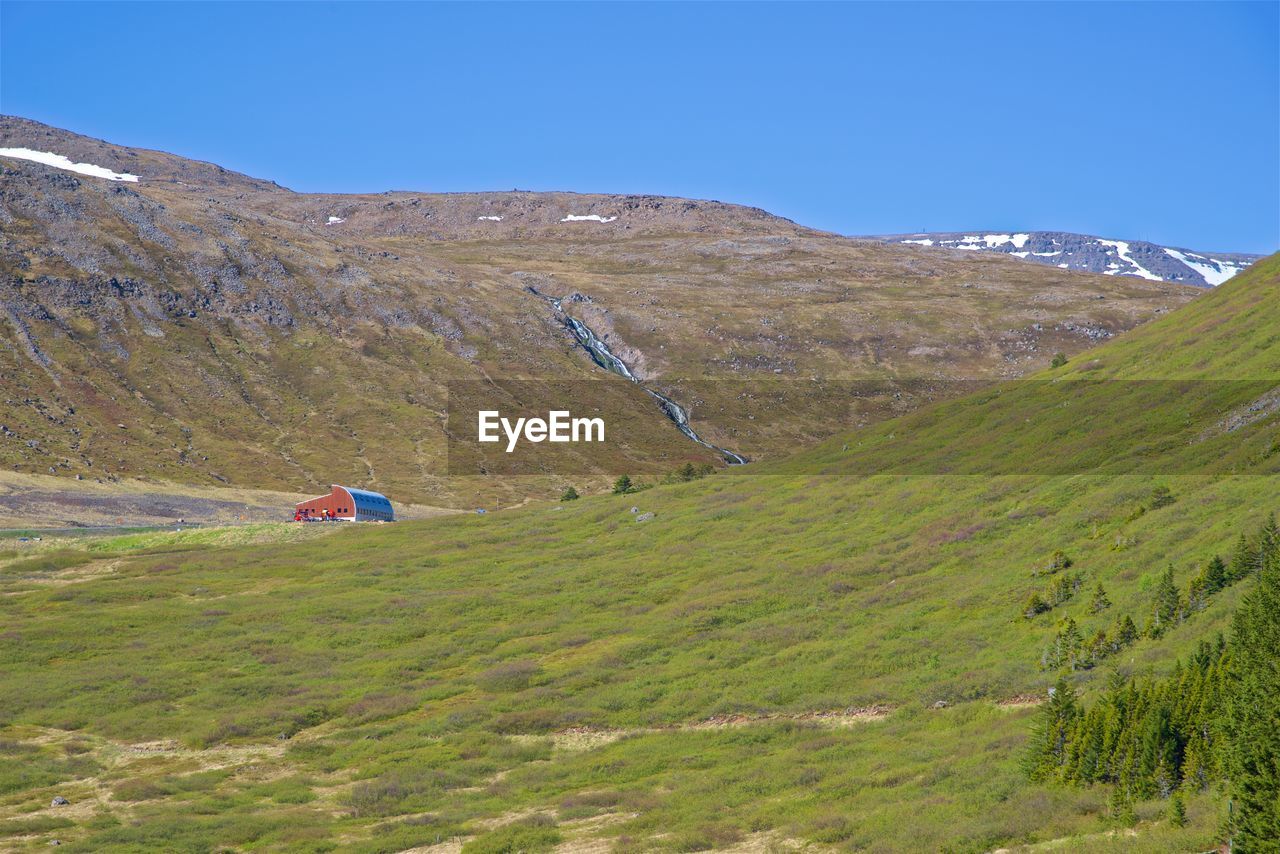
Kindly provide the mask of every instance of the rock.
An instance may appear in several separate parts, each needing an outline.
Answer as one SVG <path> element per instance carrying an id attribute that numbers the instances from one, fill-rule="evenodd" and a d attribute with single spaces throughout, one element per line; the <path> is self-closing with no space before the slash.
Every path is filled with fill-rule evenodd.
<path id="1" fill-rule="evenodd" d="M 943 700 L 939 700 L 933 704 L 932 708 L 937 709 L 942 709 L 946 708 L 950 705 L 947 701 Z"/>
<path id="2" fill-rule="evenodd" d="M 632 506 L 629 511 L 630 513 L 634 514 L 639 512 L 638 507 Z"/>
<path id="3" fill-rule="evenodd" d="M 57 796 L 52 799 L 51 804 L 53 807 L 69 805 L 70 802 L 63 796 Z"/>
<path id="4" fill-rule="evenodd" d="M 646 512 L 640 514 L 636 516 L 635 521 L 638 523 L 645 522 L 654 519 L 656 514 L 653 512 Z"/>

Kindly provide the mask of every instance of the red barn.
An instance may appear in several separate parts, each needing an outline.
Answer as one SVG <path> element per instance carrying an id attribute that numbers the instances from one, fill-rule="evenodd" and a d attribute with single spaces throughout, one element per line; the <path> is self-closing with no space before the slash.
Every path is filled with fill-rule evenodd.
<path id="1" fill-rule="evenodd" d="M 319 519 L 330 518 L 348 521 L 394 521 L 394 511 L 390 502 L 380 493 L 337 485 L 333 485 L 330 494 L 307 500 L 296 504 L 296 516 L 302 519 Z"/>

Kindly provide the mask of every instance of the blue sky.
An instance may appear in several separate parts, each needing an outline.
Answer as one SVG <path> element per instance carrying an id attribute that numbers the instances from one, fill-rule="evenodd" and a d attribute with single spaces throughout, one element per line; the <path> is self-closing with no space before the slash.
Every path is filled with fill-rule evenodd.
<path id="1" fill-rule="evenodd" d="M 0 109 L 108 140 L 209 160 L 304 191 L 539 189 L 670 194 L 754 204 L 812 226 L 853 234 L 925 230 L 1062 229 L 1214 250 L 1270 252 L 1280 248 L 1280 3 L 592 4 L 377 4 L 15 3 L 0 3 Z"/>

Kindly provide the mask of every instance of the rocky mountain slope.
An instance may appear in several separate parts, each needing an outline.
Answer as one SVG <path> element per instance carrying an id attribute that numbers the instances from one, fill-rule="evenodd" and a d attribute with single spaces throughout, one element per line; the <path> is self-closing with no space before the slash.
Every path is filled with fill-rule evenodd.
<path id="1" fill-rule="evenodd" d="M 348 481 L 426 503 L 507 502 L 578 476 L 719 460 L 718 453 L 690 441 L 654 401 L 591 362 L 569 320 L 584 324 L 649 389 L 679 402 L 706 441 L 758 461 L 915 405 L 914 391 L 859 395 L 849 384 L 866 378 L 990 379 L 1016 377 L 1194 299 L 1192 286 L 1031 266 L 996 254 L 934 252 L 818 232 L 755 209 L 715 202 L 656 197 L 524 192 L 449 194 L 399 192 L 365 195 L 299 194 L 216 166 L 93 140 L 16 117 L 0 121 L 0 291 L 0 465 L 22 472 L 109 479 L 134 477 L 306 491 Z M 447 415 L 450 384 L 511 379 L 557 379 L 568 407 L 595 408 L 633 426 L 633 440 L 520 484 L 450 469 Z"/>
<path id="2" fill-rule="evenodd" d="M 1001 253 L 1041 264 L 1067 269 L 1210 287 L 1220 285 L 1263 256 L 1240 253 L 1207 253 L 1162 246 L 1143 241 L 1124 241 L 1070 233 L 1041 231 L 1016 233 L 959 232 L 894 235 L 877 238 L 892 243 L 958 250 Z"/>

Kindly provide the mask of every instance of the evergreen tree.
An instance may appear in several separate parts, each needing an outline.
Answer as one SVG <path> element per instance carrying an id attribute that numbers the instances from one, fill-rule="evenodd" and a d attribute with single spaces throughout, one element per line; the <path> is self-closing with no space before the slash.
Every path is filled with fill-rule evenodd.
<path id="1" fill-rule="evenodd" d="M 1225 678 L 1225 770 L 1229 779 L 1233 810 L 1232 843 L 1241 851 L 1280 851 L 1280 653 L 1280 568 L 1272 559 L 1259 577 L 1257 587 L 1247 595 L 1233 618 L 1231 643 Z"/>
<path id="2" fill-rule="evenodd" d="M 1151 624 L 1147 633 L 1152 637 L 1159 637 L 1176 622 L 1180 620 L 1182 615 L 1182 599 L 1173 578 L 1173 568 L 1170 564 L 1161 576 L 1155 589 Z"/>
<path id="3" fill-rule="evenodd" d="M 1067 758 L 1067 747 L 1078 709 L 1074 690 L 1065 677 L 1061 677 L 1051 690 L 1049 700 L 1045 705 L 1033 736 L 1026 764 L 1029 775 L 1034 780 L 1047 780 L 1058 776 Z"/>
<path id="4" fill-rule="evenodd" d="M 1170 804 L 1170 821 L 1173 826 L 1179 828 L 1184 827 L 1187 823 L 1186 811 L 1185 806 L 1180 795 L 1175 794 Z"/>
<path id="5" fill-rule="evenodd" d="M 1074 671 L 1078 668 L 1082 656 L 1083 638 L 1079 629 L 1073 618 L 1067 617 L 1061 632 L 1061 662 L 1060 666 L 1065 665 Z"/>
<path id="6" fill-rule="evenodd" d="M 565 502 L 575 500 L 580 497 L 574 486 L 568 486 L 561 495 L 560 501 Z"/>
<path id="7" fill-rule="evenodd" d="M 1078 575 L 1060 576 L 1051 586 L 1050 595 L 1050 601 L 1055 606 L 1063 604 L 1071 599 L 1080 586 L 1080 579 Z"/>
<path id="8" fill-rule="evenodd" d="M 1227 566 L 1221 557 L 1215 555 L 1206 565 L 1203 571 L 1207 592 L 1211 595 L 1224 589 L 1227 584 Z"/>
<path id="9" fill-rule="evenodd" d="M 1033 592 L 1028 598 L 1024 606 L 1023 611 L 1024 616 L 1029 619 L 1034 617 L 1039 614 L 1048 611 L 1051 607 L 1037 592 Z"/>
<path id="10" fill-rule="evenodd" d="M 1099 580 L 1096 585 L 1090 605 L 1090 611 L 1093 613 L 1098 613 L 1110 607 L 1110 603 L 1102 584 Z"/>
<path id="11" fill-rule="evenodd" d="M 1188 589 L 1187 600 L 1187 611 L 1192 612 L 1200 610 L 1207 606 L 1208 598 L 1223 589 L 1227 583 L 1227 567 L 1220 557 L 1216 556 L 1207 562 L 1198 574 L 1191 581 Z"/>
<path id="12" fill-rule="evenodd" d="M 1110 645 L 1113 652 L 1117 652 L 1121 649 L 1126 648 L 1137 640 L 1139 636 L 1138 628 L 1130 616 L 1126 614 L 1118 618 L 1112 631 Z"/>
<path id="13" fill-rule="evenodd" d="M 1228 565 L 1228 583 L 1233 583 L 1247 577 L 1254 569 L 1257 563 L 1257 557 L 1243 532 L 1239 536 L 1230 561 Z"/>
<path id="14" fill-rule="evenodd" d="M 633 491 L 633 487 L 632 482 L 628 475 L 624 474 L 617 478 L 613 486 L 613 494 L 626 494 Z"/>
<path id="15" fill-rule="evenodd" d="M 1280 559 L 1280 530 L 1273 512 L 1264 524 L 1260 532 L 1258 549 L 1259 553 L 1257 564 L 1259 569 L 1275 565 L 1276 561 Z"/>
<path id="16" fill-rule="evenodd" d="M 1131 826 L 1136 823 L 1137 819 L 1131 796 L 1125 791 L 1117 786 L 1113 791 L 1108 803 L 1108 810 L 1113 820 L 1122 826 Z"/>

